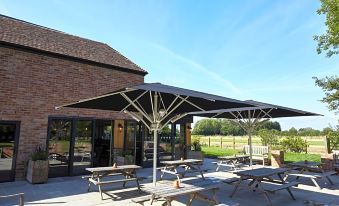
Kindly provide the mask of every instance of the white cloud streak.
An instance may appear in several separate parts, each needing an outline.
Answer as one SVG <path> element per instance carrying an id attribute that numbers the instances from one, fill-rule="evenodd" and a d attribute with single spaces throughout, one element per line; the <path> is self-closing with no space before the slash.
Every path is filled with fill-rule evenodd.
<path id="1" fill-rule="evenodd" d="M 162 46 L 158 44 L 152 44 L 154 47 L 172 57 L 180 61 L 197 69 L 210 77 L 214 80 L 218 82 L 222 87 L 226 87 L 233 92 L 237 94 L 241 94 L 242 92 L 241 90 L 229 81 L 225 79 L 220 75 L 217 73 L 210 70 L 198 63 L 190 59 L 183 56 L 177 54 L 167 48 Z"/>

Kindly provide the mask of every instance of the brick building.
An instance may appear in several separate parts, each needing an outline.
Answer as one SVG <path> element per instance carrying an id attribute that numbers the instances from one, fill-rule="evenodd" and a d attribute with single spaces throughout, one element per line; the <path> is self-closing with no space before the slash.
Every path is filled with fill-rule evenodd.
<path id="1" fill-rule="evenodd" d="M 110 92 L 117 89 L 144 82 L 146 71 L 106 44 L 82 38 L 6 16 L 0 15 L 0 181 L 10 181 L 24 178 L 26 163 L 33 151 L 39 146 L 49 149 L 50 168 L 49 173 L 50 177 L 59 176 L 75 175 L 83 173 L 85 167 L 94 166 L 105 166 L 111 164 L 116 158 L 118 149 L 131 156 L 136 164 L 147 166 L 151 159 L 148 154 L 152 146 L 151 136 L 143 126 L 133 121 L 127 116 L 118 113 L 103 111 L 67 108 L 60 110 L 54 110 L 55 106 Z M 180 138 L 185 138 L 188 134 L 186 122 L 192 121 L 187 120 L 169 126 L 169 130 L 160 137 L 160 146 L 169 158 L 179 158 L 176 153 L 181 143 Z"/>

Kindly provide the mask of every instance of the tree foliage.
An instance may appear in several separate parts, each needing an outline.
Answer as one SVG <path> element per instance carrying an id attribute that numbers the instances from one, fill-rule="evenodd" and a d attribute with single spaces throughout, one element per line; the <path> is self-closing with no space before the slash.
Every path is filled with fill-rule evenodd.
<path id="1" fill-rule="evenodd" d="M 203 119 L 199 121 L 195 124 L 195 125 L 192 132 L 193 134 L 202 135 L 226 135 L 241 136 L 246 135 L 246 131 L 242 128 L 239 125 L 239 124 L 233 121 L 225 119 Z M 256 130 L 265 129 L 271 130 L 272 129 L 280 131 L 281 129 L 280 125 L 278 122 L 274 122 L 268 121 Z"/>
<path id="2" fill-rule="evenodd" d="M 258 134 L 261 140 L 262 145 L 267 146 L 273 147 L 279 145 L 280 132 L 277 130 L 262 129 L 258 131 Z"/>
<path id="3" fill-rule="evenodd" d="M 283 139 L 280 143 L 284 151 L 287 151 L 300 153 L 301 152 L 305 152 L 307 148 L 307 141 L 302 139 L 300 136 L 288 136 L 287 138 Z"/>
<path id="4" fill-rule="evenodd" d="M 314 41 L 315 39 L 318 43 L 317 50 L 318 54 L 325 52 L 327 57 L 330 57 L 335 54 L 339 54 L 339 0 L 320 0 L 321 3 L 321 7 L 316 11 L 320 15 L 325 15 L 326 17 L 325 26 L 326 24 L 327 29 L 325 33 L 319 36 L 318 35 L 314 36 Z"/>
<path id="5" fill-rule="evenodd" d="M 318 77 L 313 77 L 315 80 L 316 85 L 322 88 L 322 89 L 325 93 L 325 96 L 321 101 L 327 104 L 329 109 L 329 110 L 334 111 L 337 113 L 339 112 L 339 77 L 337 76 L 330 76 L 332 77 L 327 77 L 320 79 L 316 78 Z"/>

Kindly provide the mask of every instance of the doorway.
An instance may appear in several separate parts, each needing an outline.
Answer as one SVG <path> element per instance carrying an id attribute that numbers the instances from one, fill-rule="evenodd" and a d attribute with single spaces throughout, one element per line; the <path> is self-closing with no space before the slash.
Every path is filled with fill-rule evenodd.
<path id="1" fill-rule="evenodd" d="M 96 167 L 103 167 L 111 165 L 112 157 L 112 152 L 113 132 L 113 128 L 114 122 L 110 120 L 96 120 L 95 129 L 94 141 L 93 154 L 93 166 Z"/>
<path id="2" fill-rule="evenodd" d="M 16 159 L 18 148 L 19 135 L 20 127 L 20 123 L 15 121 L 0 121 L 0 182 L 13 181 L 14 181 L 15 177 Z"/>

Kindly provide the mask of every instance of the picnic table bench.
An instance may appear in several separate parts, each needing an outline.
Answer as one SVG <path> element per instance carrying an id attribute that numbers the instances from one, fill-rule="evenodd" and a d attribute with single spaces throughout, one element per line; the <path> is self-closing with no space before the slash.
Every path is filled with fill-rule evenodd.
<path id="1" fill-rule="evenodd" d="M 299 171 L 295 173 L 288 173 L 285 179 L 286 179 L 291 176 L 296 177 L 296 179 L 303 178 L 309 178 L 318 189 L 322 189 L 318 183 L 317 181 L 318 179 L 322 180 L 327 181 L 332 185 L 334 184 L 330 177 L 330 176 L 335 174 L 338 172 L 333 171 L 329 171 L 325 172 L 321 167 L 321 163 L 317 162 L 311 162 L 299 161 L 301 162 L 297 162 L 288 164 L 289 167 L 294 167 L 295 169 L 299 169 Z"/>
<path id="2" fill-rule="evenodd" d="M 123 187 L 125 187 L 127 182 L 135 181 L 137 185 L 139 191 L 141 191 L 139 181 L 143 180 L 144 178 L 137 177 L 136 172 L 136 170 L 141 168 L 140 166 L 134 165 L 121 165 L 123 166 L 119 166 L 113 167 L 114 166 L 106 167 L 86 168 L 86 170 L 92 173 L 92 175 L 82 177 L 88 180 L 88 191 L 90 191 L 91 184 L 98 186 L 99 192 L 101 196 L 101 200 L 103 198 L 102 192 L 103 193 L 101 186 L 109 184 L 119 183 L 123 183 Z M 108 177 L 109 176 L 121 176 L 124 178 L 120 179 L 108 180 L 103 180 L 104 177 Z"/>
<path id="3" fill-rule="evenodd" d="M 252 145 L 252 160 L 257 160 L 262 161 L 262 165 L 265 166 L 265 160 L 268 160 L 269 147 L 267 146 L 256 146 Z M 245 155 L 249 155 L 250 153 L 250 146 L 248 145 L 244 145 L 243 151 Z"/>
<path id="4" fill-rule="evenodd" d="M 19 206 L 24 206 L 24 193 L 17 193 L 19 194 L 4 195 L 0 195 L 0 199 L 4 198 L 19 197 Z"/>
<path id="5" fill-rule="evenodd" d="M 220 167 L 229 167 L 235 171 L 242 166 L 245 166 L 245 161 L 246 163 L 247 159 L 248 161 L 250 156 L 248 155 L 236 155 L 232 156 L 226 156 L 218 157 L 219 161 L 213 163 L 217 165 L 216 170 L 217 171 L 219 171 Z"/>
<path id="6" fill-rule="evenodd" d="M 153 201 L 164 200 L 168 206 L 171 206 L 173 200 L 175 200 L 178 196 L 189 195 L 189 200 L 186 205 L 191 206 L 194 199 L 197 199 L 211 203 L 215 205 L 219 203 L 216 198 L 216 192 L 219 188 L 215 181 L 209 180 L 201 181 L 188 184 L 189 183 L 181 183 L 179 188 L 175 188 L 172 182 L 166 181 L 159 183 L 155 186 L 151 186 L 143 188 L 142 190 L 151 194 L 142 197 L 132 198 L 132 202 L 138 203 L 143 205 L 146 201 L 150 201 L 150 204 L 153 204 Z M 206 191 L 212 192 L 212 198 L 204 194 L 200 193 Z M 229 206 L 236 206 L 239 204 L 234 203 L 230 203 Z"/>
<path id="7" fill-rule="evenodd" d="M 257 168 L 259 169 L 246 170 L 234 173 L 241 177 L 237 180 L 234 189 L 229 197 L 233 197 L 243 180 L 246 180 L 251 179 L 251 180 L 248 185 L 249 188 L 254 191 L 259 190 L 263 194 L 270 204 L 271 206 L 272 204 L 271 200 L 269 197 L 267 193 L 274 193 L 280 190 L 282 190 L 286 189 L 290 195 L 293 200 L 295 200 L 295 198 L 291 190 L 289 189 L 293 186 L 296 186 L 300 183 L 296 182 L 288 182 L 290 183 L 285 182 L 285 181 L 282 176 L 284 173 L 288 171 L 288 169 L 286 168 Z M 262 184 L 263 181 L 267 181 L 276 183 L 278 184 L 271 185 L 270 188 L 265 188 Z M 277 181 L 273 180 L 272 176 L 273 176 L 276 175 L 279 177 L 280 181 Z"/>
<path id="8" fill-rule="evenodd" d="M 187 173 L 200 173 L 201 176 L 204 180 L 205 178 L 203 174 L 203 173 L 209 171 L 206 169 L 202 169 L 200 166 L 202 162 L 202 160 L 192 159 L 187 159 L 183 160 L 163 161 L 159 162 L 165 165 L 164 167 L 160 168 L 161 174 L 160 179 L 162 180 L 164 175 L 167 173 L 168 174 L 175 175 L 178 181 L 180 182 L 180 177 L 184 177 Z"/>

